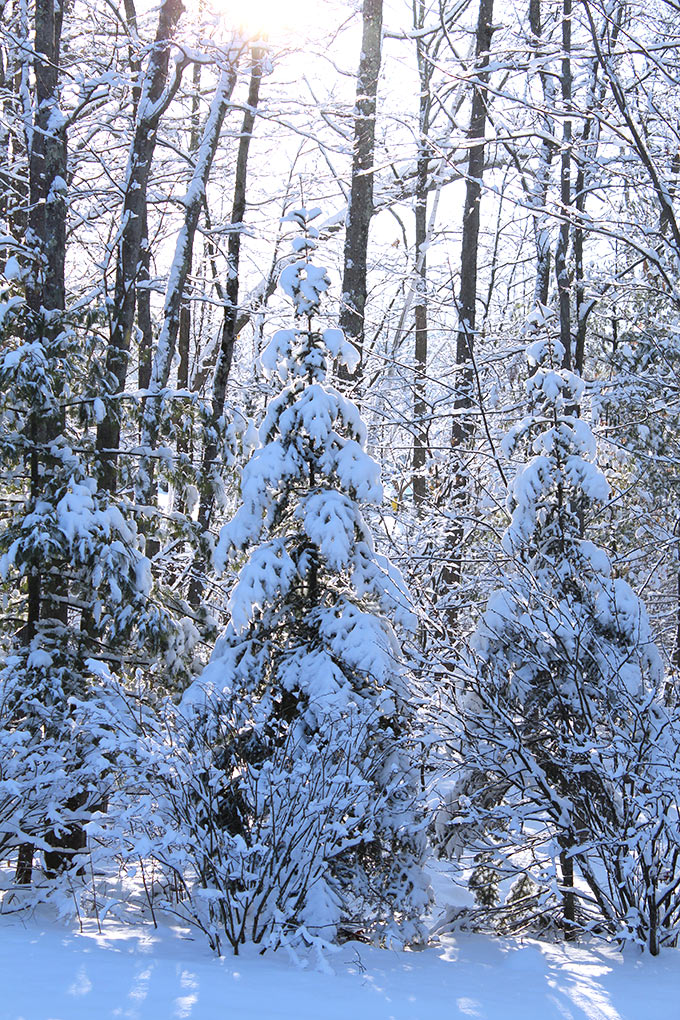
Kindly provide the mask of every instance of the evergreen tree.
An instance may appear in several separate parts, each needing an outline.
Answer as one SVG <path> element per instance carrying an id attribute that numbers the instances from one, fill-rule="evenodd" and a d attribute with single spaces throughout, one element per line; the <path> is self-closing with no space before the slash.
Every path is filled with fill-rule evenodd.
<path id="1" fill-rule="evenodd" d="M 613 318 L 601 320 L 606 340 L 603 353 L 607 366 L 593 387 L 593 406 L 608 443 L 608 474 L 620 494 L 616 507 L 616 539 L 617 567 L 634 585 L 645 583 L 646 600 L 657 638 L 676 669 L 680 666 L 680 488 L 676 465 L 680 456 L 680 388 L 680 343 L 676 322 L 677 316 L 665 300 L 646 295 L 642 299 L 617 300 Z M 667 679 L 668 696 L 675 696 L 670 675 Z M 612 527 L 612 520 L 601 521 L 601 528 Z"/>
<path id="2" fill-rule="evenodd" d="M 591 515 L 608 497 L 608 484 L 597 466 L 594 436 L 578 413 L 584 383 L 572 373 L 562 369 L 562 344 L 548 336 L 545 321 L 535 323 L 540 336 L 527 349 L 533 372 L 526 384 L 532 411 L 507 439 L 507 454 L 524 438 L 533 456 L 518 470 L 510 489 L 511 522 L 502 541 L 513 567 L 490 599 L 475 632 L 458 696 L 464 773 L 439 824 L 439 835 L 449 853 L 465 844 L 489 870 L 492 861 L 498 879 L 529 873 L 558 890 L 563 922 L 569 935 L 590 922 L 622 938 L 632 938 L 656 952 L 661 943 L 675 940 L 679 918 L 677 813 L 673 807 L 678 795 L 677 728 L 662 702 L 663 673 L 644 607 L 625 581 L 614 578 L 606 552 L 583 538 Z M 547 907 L 531 894 L 526 901 L 534 915 Z M 517 922 L 517 898 L 511 895 L 508 906 Z"/>
<path id="3" fill-rule="evenodd" d="M 413 625 L 401 576 L 376 549 L 360 507 L 382 499 L 378 467 L 366 451 L 366 433 L 356 407 L 327 382 L 332 358 L 353 367 L 357 353 L 338 329 L 319 329 L 313 322 L 329 282 L 325 270 L 310 261 L 316 231 L 309 224 L 317 212 L 301 209 L 289 216 L 305 233 L 293 243 L 299 259 L 285 268 L 279 282 L 294 303 L 297 327 L 277 332 L 261 359 L 268 373 L 278 372 L 284 387 L 272 401 L 260 429 L 260 443 L 242 473 L 242 506 L 221 532 L 215 557 L 218 570 L 246 554 L 228 604 L 229 621 L 203 674 L 184 694 L 175 775 L 165 787 L 175 826 L 201 882 L 208 891 L 199 920 L 217 948 L 224 935 L 235 949 L 247 939 L 270 945 L 333 941 L 341 932 L 413 938 L 427 895 L 421 871 L 422 817 L 408 746 L 414 724 L 408 684 L 393 624 Z M 178 782 L 191 794 L 177 796 Z"/>
<path id="4" fill-rule="evenodd" d="M 4 297 L 2 321 L 4 353 L 0 359 L 0 447 L 6 488 L 12 492 L 0 537 L 0 575 L 7 607 L 5 645 L 0 674 L 0 855 L 4 860 L 19 852 L 17 879 L 26 884 L 32 879 L 34 851 L 40 850 L 45 872 L 50 875 L 69 867 L 72 857 L 86 847 L 85 825 L 105 803 L 112 784 L 112 755 L 100 744 L 101 686 L 96 676 L 98 660 L 120 674 L 126 654 L 148 658 L 168 640 L 169 618 L 150 600 L 150 566 L 141 549 L 134 522 L 108 494 L 99 491 L 92 467 L 95 422 L 103 407 L 92 325 L 64 313 L 33 312 L 12 282 Z M 39 421 L 61 422 L 59 431 L 36 428 Z M 30 597 L 39 577 L 40 599 Z"/>

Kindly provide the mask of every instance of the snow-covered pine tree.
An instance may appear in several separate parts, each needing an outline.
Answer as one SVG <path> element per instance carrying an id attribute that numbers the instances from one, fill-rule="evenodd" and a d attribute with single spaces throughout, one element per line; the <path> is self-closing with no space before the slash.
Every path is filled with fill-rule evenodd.
<path id="1" fill-rule="evenodd" d="M 293 301 L 297 326 L 276 333 L 261 359 L 266 372 L 279 375 L 284 387 L 272 401 L 259 431 L 260 443 L 242 472 L 242 506 L 221 532 L 214 559 L 219 570 L 234 558 L 242 564 L 228 604 L 229 621 L 203 674 L 186 692 L 181 707 L 184 727 L 174 750 L 175 778 L 166 773 L 166 798 L 179 844 L 205 889 L 190 908 L 216 948 L 225 937 L 235 950 L 246 940 L 268 945 L 331 942 L 341 933 L 412 939 L 428 896 L 420 865 L 424 844 L 417 776 L 408 752 L 415 718 L 394 624 L 412 627 L 409 599 L 398 571 L 376 549 L 360 507 L 382 499 L 378 467 L 366 451 L 366 432 L 356 407 L 328 382 L 329 363 L 336 359 L 352 367 L 357 353 L 338 329 L 321 329 L 313 323 L 329 281 L 325 270 L 311 262 L 316 233 L 310 222 L 319 211 L 298 210 L 288 216 L 304 233 L 293 242 L 299 258 L 282 272 L 280 285 Z M 166 845 L 159 855 L 176 868 L 180 852 L 173 858 Z"/>
<path id="2" fill-rule="evenodd" d="M 119 676 L 125 656 L 151 658 L 154 647 L 163 646 L 170 629 L 167 615 L 150 600 L 150 570 L 134 525 L 109 494 L 98 490 L 93 470 L 95 425 L 102 408 L 101 381 L 96 352 L 96 328 L 68 312 L 36 312 L 28 307 L 14 274 L 5 287 L 0 306 L 3 352 L 0 358 L 0 454 L 4 491 L 8 496 L 0 538 L 0 582 L 5 608 L 0 684 L 0 859 L 18 859 L 17 878 L 21 884 L 31 882 L 36 852 L 43 871 L 51 875 L 68 868 L 72 858 L 85 848 L 85 827 L 94 811 L 102 808 L 114 780 L 112 741 L 102 741 L 102 727 L 115 730 L 115 723 L 104 702 L 96 661 L 104 662 Z M 38 422 L 59 422 L 59 428 L 41 429 Z"/>
<path id="3" fill-rule="evenodd" d="M 675 941 L 680 921 L 677 726 L 662 703 L 662 669 L 644 607 L 627 583 L 613 577 L 607 554 L 584 538 L 590 516 L 608 497 L 609 485 L 596 464 L 596 443 L 589 427 L 578 414 L 583 382 L 563 368 L 561 343 L 549 336 L 545 319 L 533 323 L 540 336 L 527 348 L 528 362 L 535 370 L 526 383 L 531 412 L 507 439 L 508 455 L 525 439 L 531 456 L 515 475 L 510 494 L 511 521 L 502 542 L 512 565 L 500 588 L 492 594 L 474 635 L 462 674 L 458 697 L 463 771 L 438 827 L 442 847 L 450 853 L 466 851 L 484 865 L 486 882 L 516 876 L 505 910 L 494 910 L 499 925 L 542 915 L 559 906 L 568 934 L 591 924 L 621 939 L 633 939 L 656 953 L 661 943 Z M 543 902 L 529 876 L 549 890 Z"/>
<path id="4" fill-rule="evenodd" d="M 608 469 L 623 493 L 617 503 L 617 558 L 632 583 L 645 583 L 647 604 L 676 670 L 680 667 L 680 480 L 675 466 L 680 459 L 680 341 L 676 312 L 669 308 L 665 299 L 647 294 L 625 300 L 619 294 L 613 317 L 604 321 L 605 338 L 602 369 L 593 396 L 594 409 L 608 442 Z M 671 674 L 666 681 L 669 692 L 674 687 Z"/>
<path id="5" fill-rule="evenodd" d="M 96 349 L 98 332 L 93 306 L 72 312 L 65 271 L 70 201 L 67 132 L 72 123 L 61 105 L 64 98 L 61 46 L 66 10 L 47 1 L 16 12 L 16 82 L 21 81 L 22 140 L 11 160 L 11 176 L 20 182 L 4 241 L 12 255 L 5 262 L 0 298 L 0 462 L 3 502 L 0 536 L 0 583 L 6 596 L 0 669 L 0 857 L 18 855 L 17 879 L 26 886 L 32 878 L 35 850 L 50 875 L 67 868 L 85 842 L 85 824 L 105 796 L 111 773 L 90 714 L 100 689 L 88 666 L 89 658 L 115 658 L 134 633 L 148 641 L 159 619 L 148 603 L 148 564 L 137 544 L 135 528 L 93 481 L 94 424 L 112 409 L 104 403 Z"/>

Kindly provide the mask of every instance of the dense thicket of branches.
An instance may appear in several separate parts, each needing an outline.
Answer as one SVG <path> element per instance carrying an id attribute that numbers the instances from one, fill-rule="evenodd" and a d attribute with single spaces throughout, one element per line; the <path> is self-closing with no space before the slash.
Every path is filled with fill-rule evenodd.
<path id="1" fill-rule="evenodd" d="M 428 899 L 418 877 L 425 841 L 421 794 L 432 803 L 431 845 L 472 895 L 458 922 L 499 930 L 593 931 L 658 949 L 676 942 L 680 913 L 677 681 L 680 667 L 680 215 L 678 211 L 680 14 L 671 0 L 480 0 L 323 0 L 317 24 L 260 34 L 231 24 L 216 0 L 98 3 L 93 0 L 6 0 L 0 10 L 0 849 L 3 906 L 70 894 L 84 911 L 97 901 L 97 882 L 110 883 L 137 859 L 150 908 L 162 903 L 206 930 L 212 943 L 317 941 L 357 931 L 363 909 L 366 937 L 414 938 Z M 303 843 L 308 882 L 296 885 Z M 316 822 L 295 828 L 306 803 Z M 159 872 L 157 886 L 148 885 L 144 861 Z M 290 790 L 287 812 L 275 787 Z"/>

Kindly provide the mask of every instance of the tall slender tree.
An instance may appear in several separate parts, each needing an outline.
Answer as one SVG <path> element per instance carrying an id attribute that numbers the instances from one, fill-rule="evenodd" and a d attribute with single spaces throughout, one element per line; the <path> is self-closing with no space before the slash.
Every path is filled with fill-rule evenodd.
<path id="1" fill-rule="evenodd" d="M 367 286 L 368 246 L 369 229 L 374 210 L 374 160 L 377 95 L 382 55 L 383 0 L 362 0 L 362 45 L 359 65 L 354 113 L 354 135 L 350 192 L 346 228 L 340 322 L 341 327 L 363 356 Z M 355 381 L 360 381 L 362 370 L 361 359 L 350 377 Z M 341 374 L 348 378 L 348 370 L 342 367 Z"/>
<path id="2" fill-rule="evenodd" d="M 134 318 L 138 280 L 145 237 L 147 192 L 160 120 L 178 90 L 187 60 L 177 61 L 171 76 L 170 53 L 183 8 L 182 0 L 163 0 L 160 10 L 156 37 L 143 71 L 139 98 L 136 104 L 134 137 L 131 142 L 125 183 L 122 217 L 116 251 L 115 281 L 110 322 L 110 336 L 107 354 L 107 370 L 113 380 L 114 392 L 119 394 L 125 388 Z M 120 424 L 119 411 L 113 401 L 107 401 L 105 412 L 97 427 L 97 444 L 100 460 L 101 486 L 114 492 L 117 484 L 117 463 L 120 440 Z"/>
<path id="3" fill-rule="evenodd" d="M 471 69 L 472 101 L 467 138 L 469 146 L 461 244 L 459 296 L 457 300 L 456 379 L 453 422 L 451 432 L 451 449 L 450 484 L 455 513 L 459 514 L 465 506 L 469 482 L 466 465 L 470 455 L 470 446 L 474 432 L 474 423 L 470 413 L 475 401 L 475 379 L 474 366 L 480 230 L 486 145 L 485 140 L 486 133 L 490 54 L 493 31 L 493 0 L 480 0 L 475 38 L 475 59 Z M 461 580 L 461 545 L 464 531 L 459 521 L 454 519 L 449 529 L 449 540 L 442 580 L 448 588 L 455 587 Z"/>

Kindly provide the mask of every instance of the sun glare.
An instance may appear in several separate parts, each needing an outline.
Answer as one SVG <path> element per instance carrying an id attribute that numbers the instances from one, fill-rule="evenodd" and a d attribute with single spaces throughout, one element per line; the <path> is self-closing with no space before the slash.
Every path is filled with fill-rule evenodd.
<path id="1" fill-rule="evenodd" d="M 295 34 L 306 38 L 309 33 L 312 8 L 311 0 L 214 0 L 215 8 L 219 10 L 227 23 L 232 27 L 242 29 L 249 35 L 272 39 L 282 35 Z"/>

